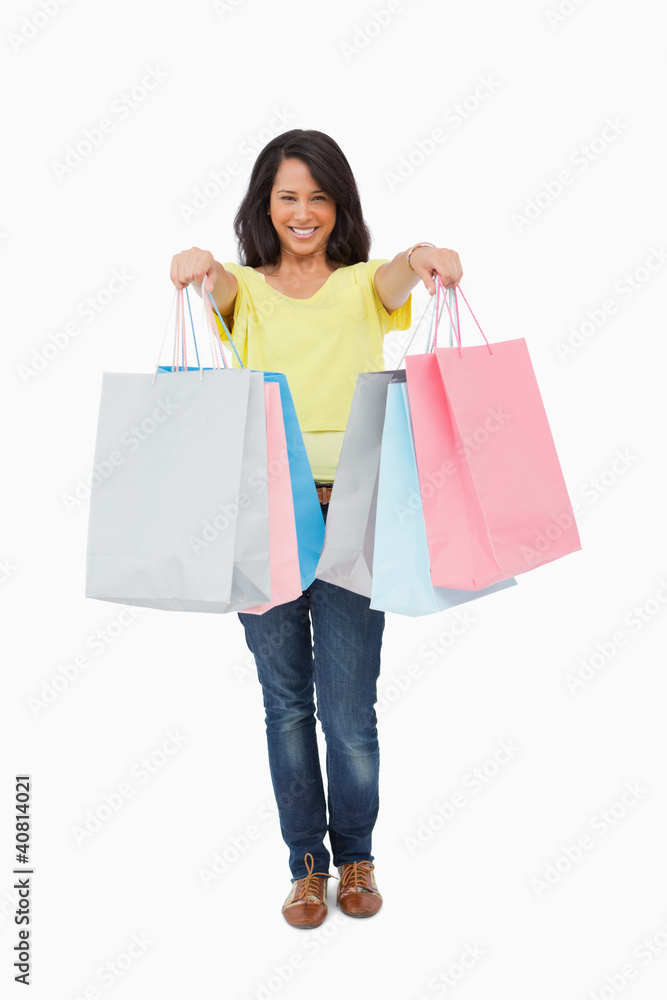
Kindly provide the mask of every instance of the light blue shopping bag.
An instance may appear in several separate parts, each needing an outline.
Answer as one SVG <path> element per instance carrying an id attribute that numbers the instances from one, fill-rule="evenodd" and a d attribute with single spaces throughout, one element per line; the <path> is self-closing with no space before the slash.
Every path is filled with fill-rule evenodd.
<path id="1" fill-rule="evenodd" d="M 434 587 L 431 580 L 428 547 L 410 417 L 405 370 L 395 372 L 387 388 L 387 398 L 380 459 L 373 558 L 371 608 L 416 617 L 448 609 L 515 585 L 517 580 L 511 578 L 480 590 L 460 590 Z"/>

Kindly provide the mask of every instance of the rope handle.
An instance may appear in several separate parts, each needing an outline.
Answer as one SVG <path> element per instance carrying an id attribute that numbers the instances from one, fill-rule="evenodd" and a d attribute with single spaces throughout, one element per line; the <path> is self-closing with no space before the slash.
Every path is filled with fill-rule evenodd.
<path id="1" fill-rule="evenodd" d="M 185 303 L 187 299 L 188 311 L 197 364 L 194 368 L 199 369 L 201 380 L 203 370 L 201 365 L 194 323 L 187 286 L 183 289 L 175 289 L 170 308 L 167 322 L 162 339 L 152 380 L 154 385 L 160 365 L 160 358 L 163 354 L 167 333 L 170 327 L 172 311 L 176 303 L 175 323 L 173 336 L 171 371 L 188 370 L 187 359 L 187 343 L 185 313 Z M 179 352 L 181 363 L 179 367 Z"/>
<path id="2" fill-rule="evenodd" d="M 226 369 L 228 365 L 217 333 L 212 315 L 210 304 L 206 296 L 204 288 L 206 277 L 205 275 L 201 285 L 202 309 L 202 321 L 207 332 L 213 363 L 215 368 L 220 368 L 220 359 L 222 362 L 222 367 Z"/>
<path id="3" fill-rule="evenodd" d="M 171 320 L 172 312 L 176 303 L 175 323 L 173 335 L 171 371 L 188 370 L 187 357 L 187 343 L 185 313 L 185 304 L 186 300 L 197 363 L 192 370 L 199 370 L 202 381 L 204 369 L 201 364 L 194 322 L 190 302 L 188 285 L 181 289 L 175 288 L 153 375 L 152 384 L 155 384 Z M 208 337 L 211 362 L 211 367 L 216 369 L 229 367 L 222 349 L 221 341 L 216 328 L 211 305 L 214 307 L 241 367 L 245 367 L 242 362 L 211 293 L 204 290 L 205 278 L 201 285 L 203 320 Z"/>
<path id="4" fill-rule="evenodd" d="M 434 326 L 434 320 L 438 311 L 443 311 L 439 306 L 435 293 L 430 299 L 420 318 L 404 351 L 395 367 L 399 370 L 416 335 L 418 330 L 432 303 L 434 304 L 434 308 L 431 312 L 430 321 L 425 353 L 431 353 L 433 349 L 432 337 Z M 453 346 L 453 329 L 450 325 L 449 336 L 449 347 Z M 434 327 L 437 331 L 437 319 Z M 448 289 L 449 294 L 454 290 Z"/>
<path id="5" fill-rule="evenodd" d="M 220 350 L 223 360 L 224 367 L 228 367 L 223 353 L 220 339 L 213 314 L 213 308 L 214 308 L 229 342 L 239 362 L 241 368 L 245 367 L 242 362 L 231 337 L 231 335 L 221 315 L 211 292 L 205 292 L 204 286 L 206 278 L 205 276 L 201 288 L 206 326 Z"/>
<path id="6" fill-rule="evenodd" d="M 493 356 L 493 352 L 487 339 L 460 286 L 453 286 L 455 288 L 447 290 L 454 293 L 453 295 L 455 304 L 456 318 L 455 324 L 449 305 L 443 296 L 450 318 L 451 323 L 456 335 L 459 357 L 462 357 L 460 329 L 460 323 L 457 292 L 460 292 L 488 348 L 489 354 Z M 439 297 L 441 286 L 444 293 L 444 288 L 440 274 L 436 272 L 436 295 Z M 438 310 L 436 305 L 436 326 L 434 342 L 434 347 L 437 346 L 437 322 Z M 450 332 L 450 347 L 452 346 L 451 339 L 451 329 Z"/>

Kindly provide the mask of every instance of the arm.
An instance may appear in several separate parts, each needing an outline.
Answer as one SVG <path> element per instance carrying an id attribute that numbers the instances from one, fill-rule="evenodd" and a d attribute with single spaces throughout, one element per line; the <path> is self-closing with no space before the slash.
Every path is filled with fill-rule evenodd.
<path id="1" fill-rule="evenodd" d="M 422 280 L 431 295 L 435 292 L 434 272 L 440 273 L 444 287 L 453 287 L 459 283 L 463 273 L 458 255 L 455 251 L 443 248 L 419 247 L 412 252 L 409 265 L 407 261 L 408 251 L 403 251 L 396 255 L 392 260 L 381 265 L 376 272 L 374 278 L 375 289 L 386 310 L 390 313 L 405 303 L 412 289 Z"/>

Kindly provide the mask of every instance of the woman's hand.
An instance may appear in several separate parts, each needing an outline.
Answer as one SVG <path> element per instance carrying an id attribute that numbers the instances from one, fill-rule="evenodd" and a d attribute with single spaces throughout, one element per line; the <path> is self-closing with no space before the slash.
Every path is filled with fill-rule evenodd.
<path id="1" fill-rule="evenodd" d="M 233 313 L 238 287 L 238 283 L 236 277 L 215 260 L 210 252 L 196 247 L 175 254 L 171 261 L 170 279 L 178 289 L 184 289 L 189 283 L 194 282 L 202 287 L 196 287 L 197 294 L 210 293 L 222 316 L 229 316 Z"/>
<path id="2" fill-rule="evenodd" d="M 210 252 L 193 246 L 190 250 L 183 251 L 173 256 L 171 263 L 170 278 L 178 290 L 193 282 L 200 284 L 203 280 L 207 280 L 203 290 L 212 293 L 218 275 L 217 269 L 219 266 Z"/>
<path id="3" fill-rule="evenodd" d="M 435 274 L 440 274 L 444 287 L 451 288 L 458 284 L 463 273 L 458 254 L 452 250 L 427 246 L 418 246 L 412 251 L 401 251 L 390 261 L 384 263 L 375 271 L 374 280 L 375 289 L 386 310 L 390 313 L 404 304 L 413 288 L 422 280 L 430 295 L 436 291 Z M 410 263 L 406 261 L 410 252 Z"/>
<path id="4" fill-rule="evenodd" d="M 410 263 L 414 270 L 424 282 L 425 286 L 432 296 L 436 290 L 435 273 L 440 274 L 444 288 L 450 288 L 456 286 L 460 281 L 463 273 L 458 253 L 452 250 L 443 248 L 434 248 L 425 246 L 416 248 L 411 254 Z"/>

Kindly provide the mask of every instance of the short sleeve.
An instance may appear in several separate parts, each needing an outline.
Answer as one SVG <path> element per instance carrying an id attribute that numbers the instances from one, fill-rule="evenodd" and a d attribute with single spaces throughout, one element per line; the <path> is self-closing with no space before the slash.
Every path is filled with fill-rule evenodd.
<path id="1" fill-rule="evenodd" d="M 373 259 L 368 262 L 367 273 L 373 299 L 383 335 L 392 330 L 404 331 L 410 328 L 412 320 L 411 315 L 412 298 L 411 293 L 404 304 L 390 313 L 385 308 L 375 289 L 374 278 L 376 272 L 382 264 L 390 261 L 386 259 Z"/>

